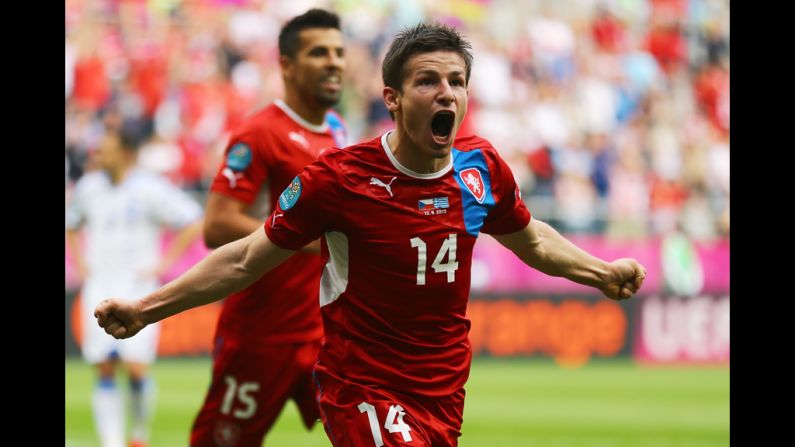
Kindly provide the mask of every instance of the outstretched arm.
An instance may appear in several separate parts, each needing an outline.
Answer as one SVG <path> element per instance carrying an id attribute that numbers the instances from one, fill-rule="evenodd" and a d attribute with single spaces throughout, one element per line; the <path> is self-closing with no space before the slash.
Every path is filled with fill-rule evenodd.
<path id="1" fill-rule="evenodd" d="M 578 283 L 598 288 L 608 298 L 619 300 L 629 298 L 640 289 L 646 274 L 645 270 L 635 259 L 623 258 L 609 263 L 593 256 L 579 248 L 559 234 L 556 230 L 547 224 L 532 218 L 524 229 L 507 235 L 493 235 L 501 244 L 512 251 L 527 265 L 551 276 L 563 277 Z"/>
<path id="2" fill-rule="evenodd" d="M 116 338 L 127 338 L 134 335 L 148 324 L 156 322 L 185 310 L 215 301 L 244 288 L 289 257 L 293 251 L 280 248 L 271 242 L 261 227 L 248 236 L 220 247 L 179 277 L 138 301 L 134 302 L 127 302 L 115 299 L 105 300 L 96 307 L 95 314 L 99 325 Z"/>

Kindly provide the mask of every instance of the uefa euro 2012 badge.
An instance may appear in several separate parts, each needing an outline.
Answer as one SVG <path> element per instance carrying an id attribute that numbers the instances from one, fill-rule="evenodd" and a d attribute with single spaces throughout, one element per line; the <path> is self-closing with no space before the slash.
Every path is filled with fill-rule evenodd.
<path id="1" fill-rule="evenodd" d="M 245 143 L 240 142 L 232 146 L 227 156 L 226 162 L 226 166 L 237 172 L 245 170 L 251 163 L 252 159 L 252 153 L 250 147 Z"/>
<path id="2" fill-rule="evenodd" d="M 282 193 L 279 199 L 280 206 L 284 212 L 292 208 L 297 202 L 301 194 L 302 186 L 300 178 L 296 176 L 291 183 Z"/>

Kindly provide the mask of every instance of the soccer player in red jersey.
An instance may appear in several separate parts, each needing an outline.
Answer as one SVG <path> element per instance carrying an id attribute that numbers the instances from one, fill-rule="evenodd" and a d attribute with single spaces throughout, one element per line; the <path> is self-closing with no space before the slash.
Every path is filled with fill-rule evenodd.
<path id="1" fill-rule="evenodd" d="M 191 446 L 260 446 L 288 399 L 295 400 L 307 429 L 319 419 L 312 374 L 323 332 L 318 302 L 319 281 L 323 265 L 316 242 L 313 254 L 306 251 L 299 253 L 243 290 L 231 294 L 226 299 L 216 328 L 212 380 L 205 399 L 192 428 Z M 345 146 L 345 132 L 340 117 L 329 109 L 341 99 L 341 79 L 345 66 L 343 40 L 338 16 L 325 10 L 313 9 L 288 21 L 282 28 L 279 38 L 280 64 L 285 87 L 285 97 L 251 115 L 231 136 L 224 161 L 213 182 L 207 202 L 204 239 L 209 247 L 217 247 L 245 236 L 256 230 L 273 210 L 280 193 L 302 169 L 327 148 Z"/>
<path id="2" fill-rule="evenodd" d="M 641 286 L 647 272 L 637 261 L 625 257 L 608 263 L 577 248 L 548 225 L 532 218 L 520 197 L 511 171 L 489 142 L 481 137 L 454 138 L 467 108 L 467 87 L 472 61 L 469 44 L 453 29 L 445 26 L 420 24 L 397 35 L 383 61 L 384 100 L 397 128 L 373 140 L 339 150 L 327 151 L 293 180 L 280 197 L 277 207 L 261 229 L 214 252 L 179 278 L 135 303 L 111 299 L 97 306 L 98 324 L 115 337 L 130 337 L 146 325 L 189 308 L 208 303 L 251 282 L 286 259 L 306 243 L 322 235 L 324 265 L 319 295 L 325 335 L 315 370 L 317 397 L 326 433 L 334 446 L 455 446 L 461 432 L 465 385 L 472 359 L 467 314 L 472 249 L 479 232 L 491 234 L 532 268 L 599 289 L 605 296 L 617 300 L 629 299 Z"/>

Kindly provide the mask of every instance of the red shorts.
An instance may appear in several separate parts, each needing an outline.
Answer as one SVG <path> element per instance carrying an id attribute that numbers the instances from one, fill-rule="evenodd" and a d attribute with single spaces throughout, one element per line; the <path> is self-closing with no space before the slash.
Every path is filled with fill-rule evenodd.
<path id="1" fill-rule="evenodd" d="M 389 390 L 365 387 L 340 378 L 320 365 L 314 369 L 318 403 L 326 432 L 334 447 L 442 447 L 457 446 L 462 422 L 465 392 L 463 388 L 452 395 L 441 397 L 429 397 L 405 394 Z"/>
<path id="2" fill-rule="evenodd" d="M 193 424 L 190 446 L 195 447 L 260 447 L 267 432 L 275 422 L 288 398 L 292 398 L 298 407 L 305 425 L 309 430 L 319 418 L 311 369 L 316 361 L 320 343 L 315 341 L 310 343 L 269 346 L 258 348 L 258 352 L 245 351 L 235 347 L 222 346 L 214 357 L 212 381 L 203 405 Z"/>

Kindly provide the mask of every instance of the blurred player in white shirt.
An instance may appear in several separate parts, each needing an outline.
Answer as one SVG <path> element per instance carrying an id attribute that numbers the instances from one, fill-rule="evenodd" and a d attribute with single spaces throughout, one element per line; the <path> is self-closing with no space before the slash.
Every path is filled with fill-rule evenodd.
<path id="1" fill-rule="evenodd" d="M 192 198 L 165 179 L 136 167 L 138 143 L 131 129 L 123 126 L 121 131 L 107 133 L 95 155 L 98 170 L 85 175 L 77 182 L 74 197 L 67 210 L 66 219 L 67 240 L 83 284 L 81 295 L 83 318 L 82 354 L 86 361 L 97 367 L 98 382 L 93 394 L 93 407 L 97 429 L 103 447 L 124 447 L 124 414 L 121 394 L 114 379 L 118 359 L 129 375 L 133 421 L 130 446 L 145 446 L 148 440 L 148 428 L 154 396 L 154 386 L 148 375 L 149 366 L 155 359 L 160 326 L 149 327 L 133 340 L 115 340 L 94 323 L 93 311 L 97 304 L 108 296 L 137 297 L 155 290 L 160 286 L 159 278 L 202 232 L 202 209 Z M 161 255 L 161 237 L 165 227 L 179 232 L 167 252 Z"/>

